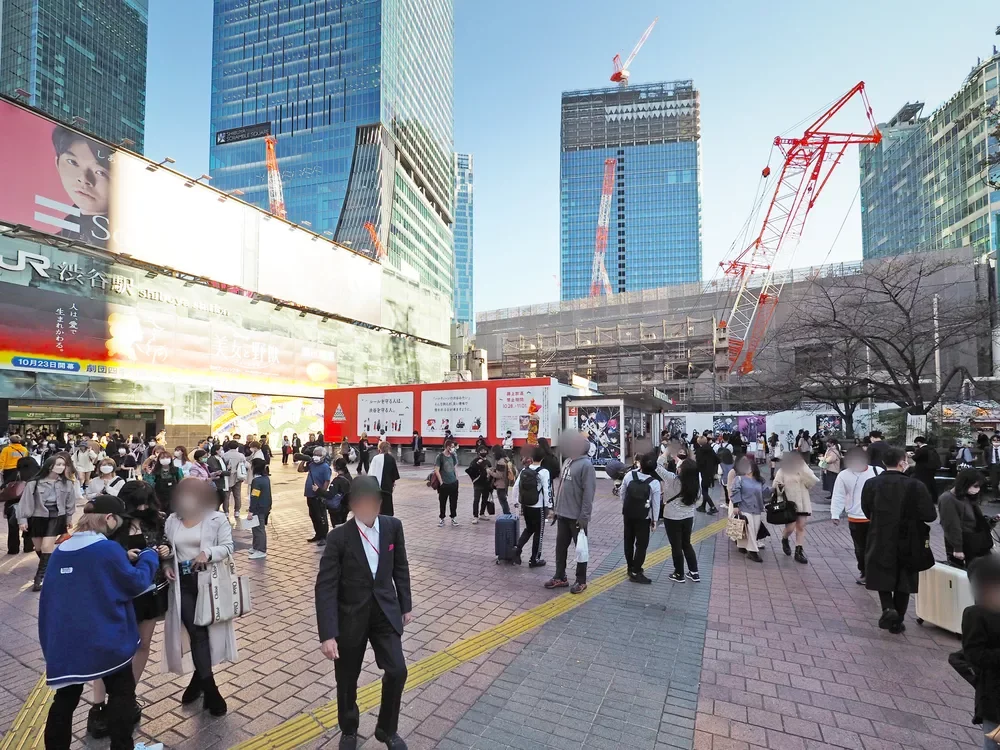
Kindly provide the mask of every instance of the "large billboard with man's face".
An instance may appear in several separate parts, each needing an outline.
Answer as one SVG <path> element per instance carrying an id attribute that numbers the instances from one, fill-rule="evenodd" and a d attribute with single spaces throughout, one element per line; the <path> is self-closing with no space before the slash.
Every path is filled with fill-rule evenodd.
<path id="1" fill-rule="evenodd" d="M 0 99 L 0 168 L 4 178 L 0 183 L 0 221 L 76 241 L 148 263 L 374 325 L 382 325 L 382 265 L 122 150 L 117 150 L 51 120 Z"/>

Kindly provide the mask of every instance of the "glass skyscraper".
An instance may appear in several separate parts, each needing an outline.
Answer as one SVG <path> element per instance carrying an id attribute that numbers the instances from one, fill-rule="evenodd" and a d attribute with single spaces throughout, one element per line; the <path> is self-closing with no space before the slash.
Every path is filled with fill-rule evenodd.
<path id="1" fill-rule="evenodd" d="M 210 171 L 215 188 L 243 191 L 243 199 L 265 208 L 269 207 L 264 139 L 258 136 L 245 141 L 223 131 L 261 125 L 277 138 L 276 151 L 288 220 L 300 223 L 308 221 L 312 229 L 358 251 L 376 253 L 368 225 L 373 228 L 387 253 L 386 264 L 404 276 L 451 295 L 453 280 L 453 0 L 215 0 L 213 42 Z"/>
<path id="2" fill-rule="evenodd" d="M 455 211 L 454 236 L 454 318 L 456 322 L 467 323 L 471 327 L 474 323 L 473 283 L 474 275 L 473 242 L 473 156 L 468 154 L 455 154 Z"/>
<path id="3" fill-rule="evenodd" d="M 613 293 L 701 281 L 701 223 L 699 95 L 689 80 L 562 93 L 560 180 L 560 249 L 561 299 L 566 300 L 589 296 L 605 163 L 606 159 L 616 159 L 608 241 L 605 262 Z"/>
<path id="4" fill-rule="evenodd" d="M 142 153 L 144 137 L 147 49 L 148 0 L 0 0 L 0 93 L 13 98 L 19 88 L 29 96 L 18 95 L 23 101 L 53 117 L 115 144 L 123 143 L 131 150 Z"/>
<path id="5" fill-rule="evenodd" d="M 923 104 L 906 104 L 885 125 L 880 125 L 884 138 L 878 145 L 861 147 L 860 155 L 863 256 L 868 259 L 916 251 L 971 247 L 987 252 L 1000 248 L 1000 191 L 991 191 L 986 180 L 985 163 L 989 152 L 999 146 L 988 139 L 984 107 L 996 106 L 1000 92 L 1000 53 L 979 64 L 969 73 L 958 92 L 928 117 L 921 117 Z"/>

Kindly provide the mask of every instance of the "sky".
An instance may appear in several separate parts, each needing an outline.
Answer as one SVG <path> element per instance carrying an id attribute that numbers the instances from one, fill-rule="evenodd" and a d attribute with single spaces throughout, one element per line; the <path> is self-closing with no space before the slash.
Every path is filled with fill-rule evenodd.
<path id="1" fill-rule="evenodd" d="M 700 92 L 701 114 L 703 280 L 710 280 L 741 234 L 757 195 L 760 172 L 767 163 L 774 136 L 804 130 L 803 120 L 823 109 L 863 79 L 877 120 L 886 121 L 907 101 L 924 101 L 926 115 L 954 94 L 978 58 L 991 55 L 1000 14 L 996 0 L 963 0 L 943 6 L 939 0 L 841 0 L 834 4 L 735 0 L 600 2 L 593 0 L 455 0 L 455 150 L 474 154 L 475 174 L 474 232 L 475 310 L 480 311 L 558 300 L 559 244 L 559 124 L 561 91 L 607 86 L 615 53 L 626 57 L 652 18 L 660 19 L 631 69 L 633 83 L 691 79 Z M 212 23 L 211 0 L 156 0 L 150 3 L 145 154 L 151 158 L 174 157 L 178 170 L 196 176 L 208 171 Z M 798 267 L 861 259 L 861 242 L 857 150 L 852 147 L 814 208 L 795 256 L 778 263 Z M 861 103 L 855 103 L 836 122 L 853 131 L 866 129 Z M 781 166 L 777 153 L 769 157 L 772 170 Z"/>

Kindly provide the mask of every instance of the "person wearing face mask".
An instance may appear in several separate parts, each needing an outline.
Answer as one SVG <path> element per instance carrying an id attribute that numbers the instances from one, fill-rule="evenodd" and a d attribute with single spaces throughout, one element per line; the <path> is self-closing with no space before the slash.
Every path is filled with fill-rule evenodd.
<path id="1" fill-rule="evenodd" d="M 220 579 L 219 591 L 226 589 L 225 581 L 234 582 L 229 561 L 233 554 L 232 529 L 225 514 L 215 511 L 216 496 L 211 485 L 193 478 L 185 478 L 176 488 L 175 511 L 165 522 L 165 535 L 174 552 L 165 574 L 171 582 L 164 636 L 164 670 L 181 675 L 188 673 L 185 662 L 193 662 L 194 673 L 181 698 L 182 705 L 191 704 L 203 696 L 203 708 L 216 717 L 227 713 L 227 705 L 219 691 L 214 678 L 213 667 L 224 662 L 235 662 L 238 658 L 234 621 L 230 619 L 204 626 L 194 624 L 200 588 L 208 585 L 214 577 Z M 182 630 L 188 633 L 191 660 L 185 659 Z"/>
<path id="2" fill-rule="evenodd" d="M 97 477 L 91 480 L 85 491 L 86 500 L 91 500 L 101 494 L 118 495 L 121 488 L 125 483 L 123 479 L 115 474 L 116 465 L 113 459 L 105 458 L 98 461 L 97 466 Z"/>
<path id="3" fill-rule="evenodd" d="M 116 473 L 119 477 L 125 481 L 130 481 L 136 479 L 138 464 L 134 455 L 128 450 L 124 444 L 119 443 L 115 451 L 117 455 L 116 462 L 117 466 Z"/>
<path id="4" fill-rule="evenodd" d="M 863 586 L 866 582 L 865 573 L 865 559 L 869 522 L 861 506 L 861 497 L 865 483 L 876 476 L 880 471 L 868 465 L 868 453 L 861 447 L 855 447 L 846 453 L 845 462 L 846 468 L 838 474 L 832 490 L 830 514 L 834 526 L 839 525 L 842 514 L 846 512 L 850 534 L 852 539 L 859 575 L 856 583 Z"/>
<path id="5" fill-rule="evenodd" d="M 490 517 L 494 516 L 495 507 L 490 499 L 492 494 L 493 486 L 491 475 L 491 466 L 488 459 L 489 450 L 485 443 L 477 448 L 477 456 L 468 468 L 466 472 L 473 482 L 474 497 L 473 504 L 473 515 L 472 524 L 478 524 L 480 515 L 486 517 L 488 512 Z"/>
<path id="6" fill-rule="evenodd" d="M 188 476 L 193 465 L 184 446 L 176 446 L 173 452 L 173 464 L 180 470 L 183 477 L 187 477 Z"/>
<path id="7" fill-rule="evenodd" d="M 157 448 L 159 447 L 156 440 L 151 437 L 147 442 L 147 446 L 144 455 L 144 460 L 148 460 L 149 458 L 153 457 Z"/>
<path id="8" fill-rule="evenodd" d="M 229 474 L 228 467 L 225 461 L 223 447 L 222 443 L 215 443 L 212 447 L 206 465 L 214 482 L 218 498 L 217 510 L 221 510 L 228 495 L 229 485 Z"/>
<path id="9" fill-rule="evenodd" d="M 126 553 L 122 546 L 108 538 L 123 526 L 126 509 L 122 499 L 102 494 L 87 504 L 73 535 L 52 553 L 54 565 L 40 597 L 38 620 L 39 639 L 44 658 L 47 685 L 56 691 L 45 725 L 44 742 L 46 750 L 69 750 L 72 742 L 73 714 L 79 703 L 85 683 L 102 679 L 109 697 L 105 715 L 111 750 L 131 750 L 135 705 L 135 679 L 132 663 L 140 638 L 132 600 L 152 585 L 160 561 L 157 552 L 149 548 Z"/>
<path id="10" fill-rule="evenodd" d="M 450 507 L 451 526 L 458 526 L 459 524 L 456 518 L 459 489 L 459 485 L 456 468 L 457 464 L 457 457 L 455 453 L 455 443 L 450 439 L 445 441 L 443 452 L 436 457 L 434 473 L 439 483 L 438 491 L 440 511 L 438 527 L 443 527 L 445 523 L 446 506 Z"/>
<path id="11" fill-rule="evenodd" d="M 132 672 L 137 686 L 140 682 L 148 659 L 156 624 L 166 614 L 168 603 L 168 586 L 162 562 L 170 557 L 171 551 L 164 532 L 164 517 L 157 508 L 155 492 L 143 481 L 129 481 L 122 485 L 117 496 L 125 504 L 125 514 L 121 527 L 109 536 L 127 551 L 134 553 L 148 548 L 155 550 L 161 563 L 157 566 L 152 587 L 133 599 L 132 604 L 139 633 L 139 644 L 132 661 Z M 107 693 L 105 684 L 100 679 L 93 682 L 93 704 L 88 714 L 87 732 L 97 740 L 109 735 L 108 710 L 105 704 Z M 137 702 L 134 709 L 135 724 L 141 720 L 141 711 Z"/>
<path id="12" fill-rule="evenodd" d="M 958 473 L 954 486 L 939 497 L 938 508 L 941 526 L 945 536 L 945 549 L 949 563 L 957 567 L 967 568 L 974 559 L 990 553 L 993 546 L 991 527 L 979 507 L 979 499 L 984 479 L 977 469 L 963 469 Z"/>
<path id="13" fill-rule="evenodd" d="M 36 478 L 26 483 L 18 507 L 18 520 L 21 531 L 27 531 L 32 538 L 36 553 L 39 557 L 39 564 L 34 577 L 32 591 L 41 591 L 43 581 L 57 538 L 66 533 L 74 513 L 79 490 L 74 478 L 71 457 L 65 453 L 57 453 L 45 462 Z"/>
<path id="14" fill-rule="evenodd" d="M 173 492 L 183 478 L 181 471 L 165 451 L 160 453 L 150 473 L 145 475 L 144 479 L 154 489 L 160 509 L 161 508 L 168 513 L 172 510 Z"/>
<path id="15" fill-rule="evenodd" d="M 201 449 L 197 449 L 193 454 L 194 461 L 190 466 L 187 476 L 207 482 L 212 482 L 214 478 L 207 465 L 208 457 L 208 451 Z"/>
<path id="16" fill-rule="evenodd" d="M 81 441 L 72 454 L 72 462 L 76 473 L 76 477 L 81 487 L 85 487 L 90 480 L 91 475 L 94 471 L 96 463 L 99 459 L 99 445 L 96 443 L 89 443 Z"/>
<path id="17" fill-rule="evenodd" d="M 332 471 L 330 466 L 325 460 L 325 449 L 317 446 L 313 451 L 312 457 L 307 469 L 304 490 L 309 514 L 314 530 L 314 536 L 307 541 L 322 546 L 326 544 L 326 539 L 329 529 L 324 495 L 330 484 L 332 477 Z"/>

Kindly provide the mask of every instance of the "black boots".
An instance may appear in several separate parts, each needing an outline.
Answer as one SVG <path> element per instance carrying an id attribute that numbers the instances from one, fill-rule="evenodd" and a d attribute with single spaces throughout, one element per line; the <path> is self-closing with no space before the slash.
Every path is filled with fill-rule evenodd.
<path id="1" fill-rule="evenodd" d="M 103 739 L 109 736 L 109 731 L 105 704 L 93 705 L 88 712 L 87 725 L 87 733 L 95 739 Z"/>
<path id="2" fill-rule="evenodd" d="M 751 550 L 748 554 L 748 559 L 756 563 L 763 563 L 763 559 L 761 558 L 759 553 Z"/>
<path id="3" fill-rule="evenodd" d="M 790 556 L 792 555 L 792 552 L 790 544 L 789 538 L 783 537 L 781 542 L 783 551 L 785 555 Z"/>
<path id="4" fill-rule="evenodd" d="M 39 564 L 35 574 L 32 586 L 32 592 L 40 592 L 51 555 L 50 553 L 38 553 L 39 559 Z"/>
<path id="5" fill-rule="evenodd" d="M 808 560 L 804 554 L 802 546 L 796 546 L 795 550 L 794 559 L 797 562 L 803 564 L 807 564 Z"/>
<path id="6" fill-rule="evenodd" d="M 203 692 L 202 682 L 195 672 L 192 676 L 190 683 L 182 694 L 181 701 L 182 705 L 187 705 L 196 701 L 202 696 Z"/>
<path id="7" fill-rule="evenodd" d="M 218 717 L 227 714 L 227 704 L 217 688 L 214 677 L 202 681 L 204 693 L 204 709 L 209 711 L 211 715 Z"/>

